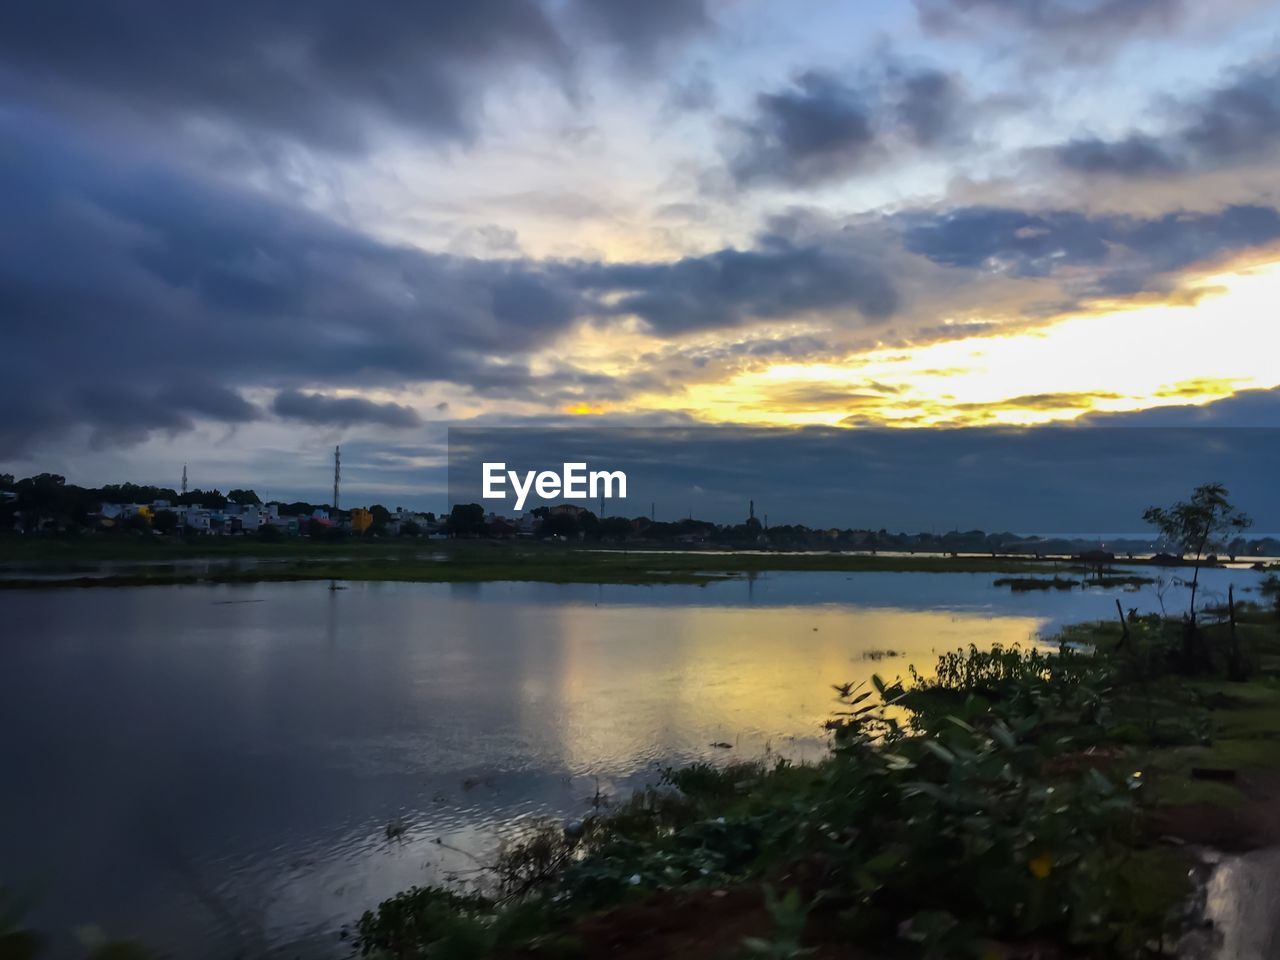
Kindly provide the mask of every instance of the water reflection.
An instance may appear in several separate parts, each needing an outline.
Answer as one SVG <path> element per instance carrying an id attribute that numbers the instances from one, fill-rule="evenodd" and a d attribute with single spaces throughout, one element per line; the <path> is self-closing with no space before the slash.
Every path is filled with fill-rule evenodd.
<path id="1" fill-rule="evenodd" d="M 654 776 L 657 766 L 707 757 L 760 756 L 765 750 L 812 759 L 824 747 L 822 724 L 833 709 L 831 683 L 902 673 L 957 645 L 1023 642 L 1061 621 L 1114 615 L 1114 590 L 1021 596 L 994 589 L 985 575 L 803 573 L 694 586 L 636 587 L 519 583 L 473 584 L 317 583 L 26 592 L 0 594 L 0 613 L 9 627 L 0 643 L 0 676 L 12 678 L 0 700 L 0 746 L 7 786 L 0 794 L 0 883 L 35 884 L 42 927 L 65 932 L 93 921 L 115 935 L 138 935 L 174 954 L 220 956 L 326 932 L 397 889 L 473 870 L 468 852 L 484 852 L 515 818 L 583 809 L 596 788 L 621 793 Z M 395 818 L 407 823 L 405 837 L 388 842 L 384 827 Z"/>

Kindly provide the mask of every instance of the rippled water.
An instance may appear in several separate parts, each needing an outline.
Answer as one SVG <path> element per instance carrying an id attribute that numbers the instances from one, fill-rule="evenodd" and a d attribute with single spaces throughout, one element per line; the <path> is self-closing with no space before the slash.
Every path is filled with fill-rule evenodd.
<path id="1" fill-rule="evenodd" d="M 584 811 L 595 792 L 625 793 L 670 763 L 776 752 L 812 760 L 825 748 L 821 725 L 833 708 L 831 683 L 899 673 L 957 645 L 1025 642 L 1065 621 L 1113 616 L 1116 595 L 1128 607 L 1155 608 L 1154 591 L 1011 594 L 976 574 L 780 573 L 705 586 L 605 586 L 516 583 L 469 584 L 305 583 L 0 592 L 0 763 L 0 884 L 20 884 L 37 896 L 33 920 L 59 936 L 90 922 L 184 956 L 217 956 L 315 938 L 328 942 L 339 925 L 400 888 L 462 875 L 523 817 Z M 1256 580 L 1248 571 L 1209 571 L 1207 593 Z M 407 826 L 404 837 L 388 842 L 385 827 L 394 820 Z"/>

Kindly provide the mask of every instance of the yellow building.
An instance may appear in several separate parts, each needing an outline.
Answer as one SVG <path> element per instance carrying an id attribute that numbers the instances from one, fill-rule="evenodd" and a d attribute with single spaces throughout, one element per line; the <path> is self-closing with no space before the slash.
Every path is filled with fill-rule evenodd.
<path id="1" fill-rule="evenodd" d="M 356 507 L 351 510 L 350 515 L 351 528 L 353 532 L 362 534 L 370 528 L 373 522 L 373 516 L 371 512 L 364 508 Z"/>

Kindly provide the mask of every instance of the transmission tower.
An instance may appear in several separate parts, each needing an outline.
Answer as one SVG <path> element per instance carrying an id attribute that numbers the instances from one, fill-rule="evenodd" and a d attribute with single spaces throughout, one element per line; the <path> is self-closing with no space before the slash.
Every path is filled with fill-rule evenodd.
<path id="1" fill-rule="evenodd" d="M 340 447 L 335 445 L 334 458 L 334 476 L 333 499 L 333 509 L 336 515 L 339 502 L 340 466 Z"/>

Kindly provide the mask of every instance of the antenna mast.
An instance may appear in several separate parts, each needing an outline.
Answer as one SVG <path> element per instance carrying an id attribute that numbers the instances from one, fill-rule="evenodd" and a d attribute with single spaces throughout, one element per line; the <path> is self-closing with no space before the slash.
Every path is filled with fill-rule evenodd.
<path id="1" fill-rule="evenodd" d="M 334 459 L 334 476 L 333 499 L 333 510 L 336 515 L 338 510 L 339 498 L 340 472 L 340 447 L 335 444 Z"/>

